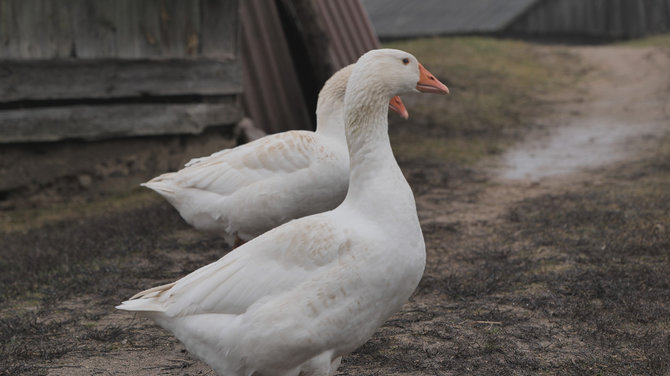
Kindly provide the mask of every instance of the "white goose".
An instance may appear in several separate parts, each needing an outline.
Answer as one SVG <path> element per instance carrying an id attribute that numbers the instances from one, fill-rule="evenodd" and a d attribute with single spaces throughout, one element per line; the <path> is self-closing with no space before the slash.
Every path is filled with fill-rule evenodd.
<path id="1" fill-rule="evenodd" d="M 230 244 L 236 246 L 292 219 L 333 209 L 342 202 L 347 192 L 349 173 L 349 160 L 344 128 L 343 103 L 347 81 L 354 65 L 350 65 L 337 72 L 326 82 L 319 95 L 317 106 L 317 131 L 290 131 L 268 136 L 247 144 L 215 153 L 208 157 L 193 159 L 180 171 L 161 175 L 141 185 L 150 188 L 160 194 L 176 208 L 185 221 L 197 229 L 222 234 Z M 389 107 L 407 119 L 407 112 L 399 96 L 390 101 Z"/>
<path id="2" fill-rule="evenodd" d="M 410 53 L 397 50 L 383 49 L 368 52 L 359 59 L 350 78 L 345 100 L 345 116 L 351 163 L 349 191 L 343 203 L 334 210 L 291 221 L 252 240 L 213 263 L 199 269 L 176 282 L 143 291 L 116 308 L 141 312 L 175 334 L 190 352 L 208 364 L 220 375 L 326 376 L 334 373 L 342 357 L 365 342 L 383 322 L 406 302 L 421 278 L 425 264 L 425 246 L 417 215 L 412 192 L 393 156 L 387 132 L 386 105 L 393 95 L 414 90 L 447 94 L 448 89 L 425 70 Z"/>

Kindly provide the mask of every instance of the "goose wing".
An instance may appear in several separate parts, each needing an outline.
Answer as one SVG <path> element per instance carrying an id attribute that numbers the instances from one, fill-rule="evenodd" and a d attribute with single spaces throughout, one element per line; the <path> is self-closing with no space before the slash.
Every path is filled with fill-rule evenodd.
<path id="1" fill-rule="evenodd" d="M 176 186 L 182 188 L 194 188 L 224 195 L 228 195 L 242 188 L 271 177 L 275 179 L 279 176 L 287 176 L 293 173 L 309 168 L 314 160 L 314 154 L 320 152 L 314 132 L 298 131 L 290 131 L 262 138 L 253 142 L 231 149 L 222 150 L 207 157 L 199 158 L 188 163 L 186 167 L 180 171 L 161 175 L 144 184 L 151 188 L 163 188 L 167 185 Z"/>
<path id="2" fill-rule="evenodd" d="M 206 313 L 240 314 L 244 312 L 253 304 L 260 301 L 264 298 L 288 291 L 299 284 L 310 279 L 333 264 L 350 246 L 346 232 L 339 227 L 327 216 L 320 214 L 293 221 L 252 240 L 215 262 L 201 268 L 173 283 L 157 287 L 141 292 L 116 308 L 134 311 L 158 311 L 172 317 Z"/>

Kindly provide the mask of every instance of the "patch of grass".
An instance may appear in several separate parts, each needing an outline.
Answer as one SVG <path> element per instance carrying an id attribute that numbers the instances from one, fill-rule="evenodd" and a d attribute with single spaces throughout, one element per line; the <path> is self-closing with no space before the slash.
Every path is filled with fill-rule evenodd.
<path id="1" fill-rule="evenodd" d="M 173 280 L 222 256 L 229 248 L 220 237 L 195 234 L 183 234 L 190 231 L 172 207 L 168 203 L 151 204 L 135 198 L 123 196 L 117 203 L 107 199 L 103 202 L 95 202 L 75 213 L 67 211 L 62 219 L 55 215 L 29 229 L 9 232 L 0 238 L 0 302 L 4 303 L 0 315 L 0 374 L 39 374 L 41 364 L 48 363 L 75 351 L 79 353 L 104 353 L 129 343 L 140 346 L 164 345 L 173 339 L 170 335 L 158 340 L 156 335 L 136 334 L 127 327 L 113 323 L 98 327 L 94 322 L 114 311 L 114 306 L 144 287 L 149 287 L 157 281 Z"/>
<path id="2" fill-rule="evenodd" d="M 145 254 L 150 258 L 156 249 L 167 243 L 172 244 L 171 234 L 187 227 L 171 207 L 165 203 L 151 205 L 143 202 L 130 202 L 124 197 L 120 203 L 130 205 L 125 208 L 112 209 L 116 204 L 92 204 L 90 209 L 80 209 L 88 214 L 77 218 L 60 220 L 50 219 L 44 224 L 28 230 L 7 233 L 0 238 L 0 302 L 29 293 L 38 293 L 51 299 L 98 286 L 98 294 L 108 295 L 115 292 L 116 283 L 101 283 L 105 277 L 113 277 L 126 267 L 127 257 Z M 145 272 L 149 273 L 156 268 L 165 268 L 170 259 L 163 257 L 154 257 L 153 261 L 145 266 Z"/>
<path id="3" fill-rule="evenodd" d="M 471 165 L 485 156 L 501 152 L 518 138 L 520 132 L 532 125 L 532 119 L 541 109 L 544 97 L 565 89 L 578 80 L 584 69 L 578 58 L 559 48 L 550 49 L 524 42 L 480 37 L 455 37 L 422 39 L 388 43 L 385 47 L 402 49 L 412 53 L 434 74 L 450 88 L 451 94 L 447 96 L 427 95 L 406 96 L 405 100 L 410 114 L 410 122 L 403 122 L 392 118 L 393 123 L 390 129 L 392 143 L 396 156 L 401 160 L 432 159 L 444 162 Z"/>
<path id="4" fill-rule="evenodd" d="M 376 336 L 347 359 L 343 368 L 352 374 L 371 374 L 379 369 L 380 374 L 565 375 L 664 375 L 670 373 L 670 273 L 670 192 L 667 188 L 670 181 L 670 149 L 665 148 L 647 159 L 623 164 L 597 174 L 591 184 L 574 187 L 571 191 L 544 195 L 514 204 L 506 215 L 471 226 L 456 223 L 452 226 L 424 226 L 428 255 L 426 271 L 412 302 L 384 326 Z M 390 349 L 389 338 L 402 338 L 396 348 Z M 453 200 L 452 190 L 445 190 L 443 200 Z M 422 184 L 435 184 L 427 177 Z M 379 353 L 384 349 L 393 353 Z M 356 373 L 360 366 L 365 371 Z"/>
<path id="5" fill-rule="evenodd" d="M 131 191 L 121 194 L 107 196 L 99 200 L 74 204 L 70 202 L 56 204 L 35 208 L 16 210 L 7 210 L 0 212 L 0 234 L 8 234 L 18 232 L 26 232 L 46 224 L 75 218 L 81 220 L 108 213 L 124 210 L 130 207 L 143 207 L 157 204 L 163 200 L 158 195 L 144 188 L 136 188 Z"/>
<path id="6" fill-rule="evenodd" d="M 481 138 L 468 139 L 465 137 L 441 138 L 425 138 L 417 134 L 408 134 L 403 136 L 402 140 L 396 140 L 393 144 L 394 154 L 408 160 L 419 160 L 425 158 L 440 161 L 446 161 L 463 165 L 471 165 L 478 161 L 482 156 L 499 153 L 503 147 L 503 142 L 496 142 L 492 140 Z"/>
<path id="7" fill-rule="evenodd" d="M 12 358 L 20 360 L 38 359 L 47 360 L 57 358 L 72 350 L 75 345 L 59 346 L 49 346 L 48 343 L 51 339 L 51 337 L 60 335 L 61 330 L 63 326 L 68 324 L 68 322 L 54 321 L 42 321 L 36 313 L 25 314 L 25 315 L 8 318 L 0 318 L 0 338 L 4 338 L 0 347 L 0 358 L 7 360 Z"/>
<path id="8" fill-rule="evenodd" d="M 83 337 L 83 339 L 92 339 L 101 342 L 105 343 L 112 342 L 122 335 L 123 335 L 126 328 L 123 328 L 115 325 L 111 325 L 106 327 L 102 329 L 90 329 Z"/>
<path id="9" fill-rule="evenodd" d="M 591 349 L 590 357 L 581 356 L 571 367 L 571 373 L 616 374 L 667 374 L 670 370 L 670 329 L 665 318 L 670 317 L 670 277 L 667 272 L 670 268 L 670 216 L 670 192 L 667 188 L 670 180 L 670 168 L 659 162 L 670 157 L 669 150 L 643 162 L 633 162 L 610 174 L 607 183 L 592 186 L 582 191 L 542 196 L 524 201 L 511 210 L 509 233 L 515 233 L 517 244 L 521 244 L 517 258 L 526 261 L 516 284 L 519 288 L 509 294 L 511 304 L 523 307 L 573 328 L 572 338 L 577 338 Z M 545 263 L 562 267 L 545 269 L 537 266 Z M 622 179 L 628 173 L 635 173 L 637 179 Z M 534 290 L 525 288 L 532 283 Z"/>
<path id="10" fill-rule="evenodd" d="M 621 46 L 638 47 L 657 47 L 670 48 L 670 33 L 665 34 L 661 34 L 637 39 L 633 39 L 623 42 L 616 44 Z"/>

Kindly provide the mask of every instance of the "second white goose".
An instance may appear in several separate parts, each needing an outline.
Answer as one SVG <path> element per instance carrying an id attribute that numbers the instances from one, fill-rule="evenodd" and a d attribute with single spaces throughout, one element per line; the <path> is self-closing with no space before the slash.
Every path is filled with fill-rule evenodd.
<path id="1" fill-rule="evenodd" d="M 152 189 L 161 195 L 177 209 L 185 221 L 197 229 L 222 234 L 230 244 L 236 246 L 292 219 L 333 209 L 342 202 L 347 192 L 349 161 L 344 129 L 343 104 L 346 85 L 353 68 L 352 64 L 337 72 L 326 82 L 319 95 L 316 113 L 317 117 L 317 131 L 290 131 L 267 136 L 250 143 L 215 153 L 208 157 L 194 159 L 182 170 L 161 175 L 142 185 Z M 399 96 L 390 101 L 389 107 L 407 119 L 407 112 Z"/>

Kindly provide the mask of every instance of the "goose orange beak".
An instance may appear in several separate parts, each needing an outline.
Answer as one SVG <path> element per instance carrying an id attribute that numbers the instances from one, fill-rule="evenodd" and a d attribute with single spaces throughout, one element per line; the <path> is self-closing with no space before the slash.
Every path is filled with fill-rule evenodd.
<path id="1" fill-rule="evenodd" d="M 409 116 L 408 112 L 399 96 L 394 96 L 391 100 L 389 104 L 389 108 L 400 115 L 403 119 L 407 120 Z"/>
<path id="2" fill-rule="evenodd" d="M 435 78 L 432 74 L 419 63 L 420 78 L 416 86 L 416 89 L 421 92 L 429 93 L 444 94 L 450 93 L 448 87 Z"/>

